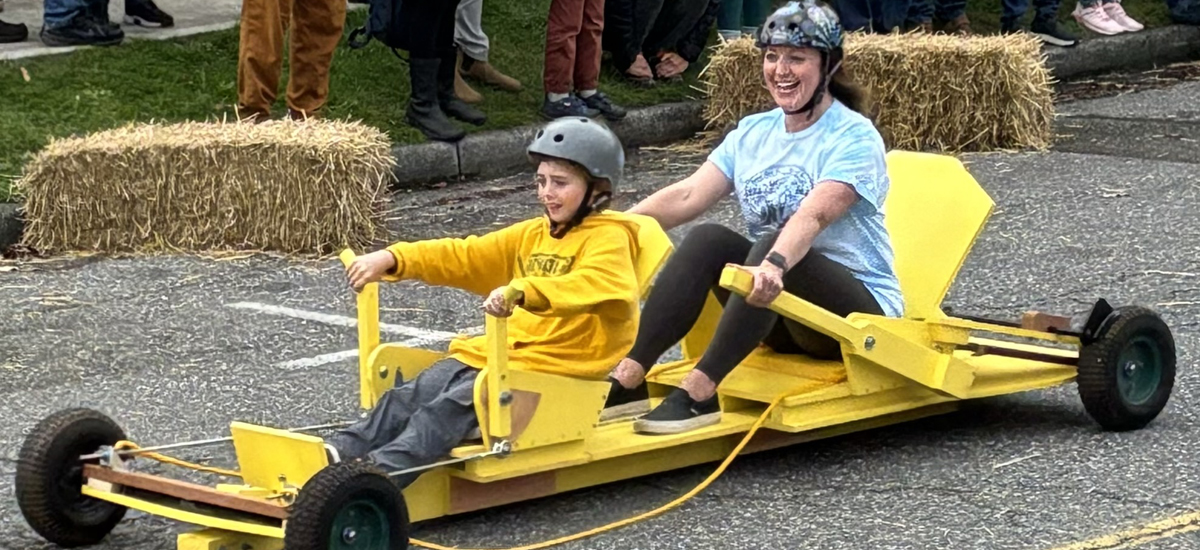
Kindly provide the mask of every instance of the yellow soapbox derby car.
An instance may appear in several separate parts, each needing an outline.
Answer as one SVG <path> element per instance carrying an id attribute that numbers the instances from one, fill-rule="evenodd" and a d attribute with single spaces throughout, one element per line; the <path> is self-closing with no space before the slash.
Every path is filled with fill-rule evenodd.
<path id="1" fill-rule="evenodd" d="M 310 434 L 317 427 L 280 429 L 235 422 L 228 438 L 137 449 L 113 420 L 89 408 L 60 411 L 40 422 L 27 437 L 19 454 L 15 493 L 26 521 L 44 538 L 67 548 L 99 543 L 131 508 L 199 527 L 178 536 L 179 550 L 348 549 L 439 548 L 409 537 L 411 522 L 477 510 L 724 459 L 709 481 L 738 455 L 952 411 L 963 401 L 1075 383 L 1086 412 L 1105 430 L 1143 428 L 1162 411 L 1174 386 L 1176 350 L 1170 330 L 1152 310 L 1132 306 L 1115 308 L 1099 299 L 1081 329 L 1072 330 L 1069 318 L 1030 311 L 1013 322 L 951 315 L 940 305 L 995 204 L 956 158 L 895 150 L 888 157 L 892 185 L 885 208 L 907 312 L 901 319 L 866 315 L 838 316 L 786 293 L 770 306 L 777 312 L 840 340 L 844 359 L 838 363 L 756 349 L 719 387 L 722 418 L 718 424 L 674 435 L 643 435 L 633 432 L 631 419 L 601 419 L 609 384 L 507 368 L 505 320 L 488 317 L 489 362 L 475 386 L 481 437 L 465 442 L 401 492 L 387 477 L 357 461 L 329 465 L 322 439 Z M 357 296 L 361 407 L 369 409 L 397 379 L 409 379 L 441 357 L 441 353 L 380 342 L 377 286 L 372 283 Z M 130 470 L 133 457 L 172 461 L 155 450 L 232 441 L 237 457 L 239 483 L 205 486 Z M 681 345 L 683 359 L 654 366 L 648 376 L 653 400 L 661 399 L 692 368 L 711 338 L 722 307 L 711 294 L 706 308 Z M 644 218 L 636 268 L 644 296 L 673 245 L 654 220 Z M 719 284 L 745 296 L 752 278 L 732 265 L 724 270 Z"/>

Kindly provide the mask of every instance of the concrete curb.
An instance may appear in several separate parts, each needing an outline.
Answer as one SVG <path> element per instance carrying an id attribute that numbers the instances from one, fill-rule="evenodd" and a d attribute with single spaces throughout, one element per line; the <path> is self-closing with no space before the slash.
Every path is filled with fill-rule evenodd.
<path id="1" fill-rule="evenodd" d="M 1127 33 L 1084 41 L 1072 48 L 1052 48 L 1047 53 L 1047 64 L 1055 78 L 1060 81 L 1085 75 L 1122 70 L 1140 70 L 1200 58 L 1200 26 L 1171 25 L 1134 33 Z"/>
<path id="2" fill-rule="evenodd" d="M 457 143 L 430 142 L 412 145 L 398 145 L 393 148 L 396 163 L 394 174 L 397 186 L 406 187 L 432 182 L 465 178 L 489 178 L 513 174 L 529 167 L 525 149 L 543 123 L 509 129 L 471 134 Z M 627 147 L 635 147 L 672 142 L 688 138 L 704 128 L 702 114 L 703 104 L 697 101 L 663 104 L 631 110 L 624 120 L 610 123 L 601 119 L 597 119 L 610 127 Z"/>

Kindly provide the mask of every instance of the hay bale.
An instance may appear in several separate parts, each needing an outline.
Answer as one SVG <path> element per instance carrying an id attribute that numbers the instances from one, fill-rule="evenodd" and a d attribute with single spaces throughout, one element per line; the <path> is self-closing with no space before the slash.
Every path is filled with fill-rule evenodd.
<path id="1" fill-rule="evenodd" d="M 1042 150 L 1050 145 L 1053 113 L 1053 83 L 1038 40 L 1026 34 L 963 37 L 943 35 L 849 33 L 846 40 L 844 68 L 867 90 L 876 113 L 876 122 L 890 148 L 952 152 L 1031 148 Z M 776 107 L 763 85 L 761 54 L 748 37 L 718 47 L 701 76 L 708 99 L 704 114 L 709 129 L 718 134 L 733 127 L 741 117 Z"/>
<path id="2" fill-rule="evenodd" d="M 260 250 L 297 254 L 327 254 L 345 247 L 363 248 L 384 235 L 383 214 L 394 163 L 389 138 L 379 130 L 358 123 L 314 120 L 299 122 L 284 120 L 252 125 L 233 122 L 191 122 L 175 124 L 134 124 L 81 137 L 53 140 L 28 164 L 16 187 L 25 195 L 26 245 L 40 251 L 140 252 Z"/>

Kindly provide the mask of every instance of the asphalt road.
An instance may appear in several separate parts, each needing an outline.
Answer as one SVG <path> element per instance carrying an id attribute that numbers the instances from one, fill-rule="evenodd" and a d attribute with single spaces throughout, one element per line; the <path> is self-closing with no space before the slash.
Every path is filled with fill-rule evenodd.
<path id="1" fill-rule="evenodd" d="M 1063 138 L 1071 152 L 967 155 L 968 167 L 999 205 L 945 302 L 960 313 L 1015 318 L 1030 308 L 1082 317 L 1096 298 L 1154 306 L 1173 328 L 1178 348 L 1179 373 L 1173 398 L 1162 416 L 1142 432 L 1103 433 L 1086 414 L 1072 386 L 970 403 L 959 413 L 739 458 L 710 488 L 677 510 L 642 523 L 562 547 L 576 549 L 758 548 L 1051 549 L 1078 542 L 1077 548 L 1114 548 L 1089 539 L 1130 530 L 1147 549 L 1200 548 L 1199 521 L 1186 515 L 1200 509 L 1197 348 L 1200 342 L 1200 169 L 1196 164 L 1161 159 L 1156 141 L 1128 132 L 1119 153 L 1088 154 L 1084 138 Z M 142 445 L 221 436 L 234 419 L 293 427 L 349 419 L 356 410 L 355 359 L 334 354 L 355 348 L 355 330 L 332 316 L 353 316 L 353 301 L 337 261 L 303 262 L 265 256 L 212 258 L 180 257 L 22 261 L 0 263 L 0 548 L 51 549 L 24 524 L 11 490 L 17 450 L 25 433 L 39 418 L 61 407 L 90 406 L 110 414 Z M 507 547 L 566 535 L 643 512 L 674 499 L 710 474 L 712 464 L 419 525 L 415 537 L 462 547 Z M 467 235 L 538 214 L 529 175 L 523 176 L 404 193 L 396 199 L 392 223 L 398 240 Z M 384 322 L 431 331 L 456 332 L 482 324 L 477 299 L 459 291 L 402 283 L 384 287 Z M 1086 114 L 1099 112 L 1134 129 L 1151 124 L 1192 125 L 1178 105 L 1200 102 L 1196 89 L 1182 87 L 1119 101 L 1103 100 L 1063 107 L 1081 116 L 1062 123 L 1089 125 Z M 690 172 L 703 158 L 654 150 L 635 156 L 620 198 L 625 205 Z M 132 513 L 100 548 L 169 549 L 185 526 Z M 219 449 L 176 453 L 184 458 L 230 465 L 230 452 Z M 707 218 L 741 226 L 735 204 L 727 200 Z M 1160 533 L 1146 524 L 1181 515 L 1184 528 Z M 1175 140 L 1194 160 L 1200 159 L 1197 144 Z M 429 335 L 395 330 L 392 340 Z M 298 310 L 331 316 L 299 320 Z"/>

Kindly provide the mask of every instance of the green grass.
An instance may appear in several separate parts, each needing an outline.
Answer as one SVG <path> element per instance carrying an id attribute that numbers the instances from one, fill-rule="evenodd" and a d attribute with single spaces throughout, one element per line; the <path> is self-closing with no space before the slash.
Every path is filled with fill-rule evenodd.
<path id="1" fill-rule="evenodd" d="M 237 29 L 170 41 L 129 40 L 120 47 L 84 50 L 60 55 L 0 63 L 0 192 L 0 201 L 9 200 L 9 183 L 20 174 L 24 162 L 53 136 L 60 137 L 112 128 L 131 121 L 175 121 L 232 118 L 236 94 Z M 516 94 L 475 86 L 486 98 L 480 106 L 489 116 L 488 124 L 479 128 L 463 125 L 471 133 L 537 122 L 542 98 L 541 75 L 546 14 L 550 0 L 505 0 L 485 2 L 484 24 L 492 41 L 492 60 L 499 69 L 523 81 L 526 89 Z M 408 95 L 407 66 L 378 42 L 360 50 L 351 50 L 343 44 L 334 56 L 328 117 L 357 119 L 382 129 L 397 143 L 423 142 L 423 136 L 402 121 Z M 692 65 L 683 82 L 644 90 L 623 84 L 606 64 L 600 86 L 622 105 L 634 107 L 698 97 L 693 85 L 703 61 Z M 977 32 L 992 32 L 998 29 L 1000 0 L 970 0 L 967 11 Z M 1150 27 L 1169 23 L 1163 0 L 1124 0 L 1127 11 Z M 1072 30 L 1079 31 L 1070 15 L 1074 0 L 1064 0 L 1059 15 Z M 365 10 L 351 12 L 345 29 L 347 34 L 365 19 Z M 286 110 L 282 85 L 276 111 Z M 22 67 L 29 75 L 28 83 L 22 76 Z"/>

